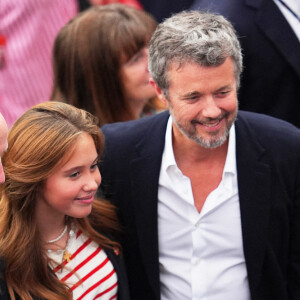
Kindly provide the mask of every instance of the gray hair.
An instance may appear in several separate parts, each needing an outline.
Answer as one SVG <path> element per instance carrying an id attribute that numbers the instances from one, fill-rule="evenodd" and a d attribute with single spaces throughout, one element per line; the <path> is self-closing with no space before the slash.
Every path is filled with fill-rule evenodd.
<path id="1" fill-rule="evenodd" d="M 242 71 L 242 56 L 240 44 L 234 29 L 230 22 L 226 20 L 223 16 L 200 11 L 183 11 L 167 19 L 158 26 L 151 39 L 149 45 L 149 70 L 151 75 L 154 80 L 162 90 L 165 96 L 168 98 L 168 91 L 170 83 L 167 76 L 168 71 L 171 63 L 177 62 L 179 66 L 186 62 L 194 62 L 203 66 L 219 66 L 225 61 L 227 57 L 231 57 L 233 61 L 236 80 L 238 87 L 240 82 L 240 75 Z"/>

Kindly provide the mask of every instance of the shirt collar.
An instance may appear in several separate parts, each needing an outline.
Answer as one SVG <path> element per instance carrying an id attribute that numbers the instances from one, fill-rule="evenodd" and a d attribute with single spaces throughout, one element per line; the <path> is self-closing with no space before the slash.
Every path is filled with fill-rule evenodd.
<path id="1" fill-rule="evenodd" d="M 175 166 L 177 167 L 176 161 L 174 155 L 172 143 L 172 116 L 170 116 L 167 124 L 165 138 L 165 145 L 162 160 L 162 167 L 161 165 L 162 170 L 167 171 L 167 169 L 171 166 Z M 230 129 L 229 136 L 228 150 L 224 168 L 223 173 L 223 177 L 225 173 L 229 173 L 236 174 L 236 153 L 235 149 L 236 144 L 235 125 L 233 124 Z"/>

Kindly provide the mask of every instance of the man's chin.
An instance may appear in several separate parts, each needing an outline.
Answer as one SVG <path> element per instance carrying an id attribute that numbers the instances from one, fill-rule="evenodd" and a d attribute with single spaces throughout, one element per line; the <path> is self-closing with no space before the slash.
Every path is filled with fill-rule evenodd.
<path id="1" fill-rule="evenodd" d="M 221 146 L 227 141 L 229 134 L 229 130 L 226 129 L 220 137 L 220 134 L 216 134 L 215 136 L 212 136 L 205 138 L 202 136 L 196 135 L 192 135 L 188 136 L 189 138 L 204 148 L 208 149 L 212 149 L 217 148 Z"/>

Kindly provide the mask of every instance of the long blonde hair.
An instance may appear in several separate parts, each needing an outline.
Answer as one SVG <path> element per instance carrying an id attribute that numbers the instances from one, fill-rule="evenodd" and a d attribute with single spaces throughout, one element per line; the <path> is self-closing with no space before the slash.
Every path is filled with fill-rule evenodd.
<path id="1" fill-rule="evenodd" d="M 6 177 L 5 183 L 0 186 L 0 256 L 4 259 L 6 268 L 5 278 L 11 298 L 15 299 L 15 293 L 25 300 L 31 300 L 33 296 L 48 299 L 72 299 L 72 295 L 67 286 L 58 280 L 48 268 L 48 261 L 34 216 L 36 201 L 45 181 L 60 163 L 63 157 L 69 153 L 75 145 L 78 135 L 83 132 L 87 133 L 93 138 L 99 158 L 103 150 L 104 139 L 95 117 L 85 111 L 61 102 L 44 102 L 30 109 L 21 116 L 11 128 L 8 139 L 8 148 L 2 159 Z M 118 224 L 114 206 L 105 200 L 95 200 L 90 217 L 79 219 L 69 218 L 70 222 L 74 222 L 77 227 L 105 248 L 119 247 L 118 243 L 111 240 L 105 236 L 118 229 Z M 95 226 L 101 230 L 102 235 L 95 230 Z"/>

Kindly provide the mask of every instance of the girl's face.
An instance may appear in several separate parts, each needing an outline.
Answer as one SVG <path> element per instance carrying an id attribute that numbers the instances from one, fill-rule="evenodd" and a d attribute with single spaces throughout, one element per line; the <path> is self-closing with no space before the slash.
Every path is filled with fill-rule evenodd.
<path id="1" fill-rule="evenodd" d="M 154 88 L 150 85 L 149 80 L 150 75 L 148 69 L 148 50 L 145 46 L 128 61 L 121 66 L 120 72 L 126 99 L 129 101 L 134 103 L 143 101 L 145 105 L 150 98 L 155 97 L 155 92 Z"/>
<path id="2" fill-rule="evenodd" d="M 39 216 L 39 219 L 47 221 L 60 220 L 66 215 L 76 218 L 81 218 L 90 214 L 95 195 L 101 180 L 101 176 L 97 166 L 98 156 L 94 142 L 91 136 L 86 133 L 82 133 L 78 136 L 73 152 L 68 160 L 53 173 L 46 181 L 40 197 L 37 202 L 37 209 L 36 211 Z"/>

